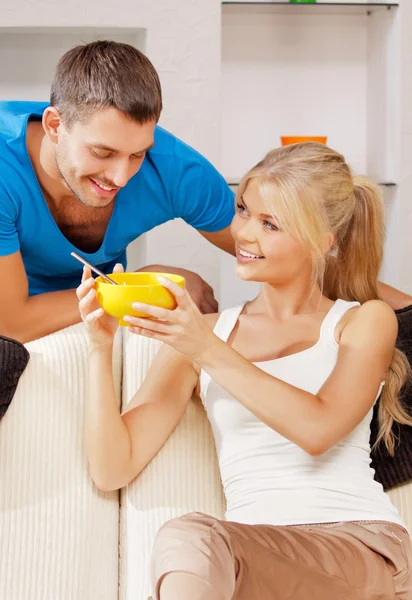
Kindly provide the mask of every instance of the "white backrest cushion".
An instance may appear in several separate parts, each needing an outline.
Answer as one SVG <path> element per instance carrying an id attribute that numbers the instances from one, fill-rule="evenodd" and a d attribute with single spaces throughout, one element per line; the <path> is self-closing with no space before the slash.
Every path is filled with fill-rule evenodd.
<path id="1" fill-rule="evenodd" d="M 87 356 L 87 340 L 84 325 L 80 324 L 27 344 L 30 355 L 29 363 L 21 378 L 10 408 L 0 423 L 0 598 L 6 600 L 118 600 L 118 578 L 119 496 L 117 492 L 106 494 L 98 492 L 89 477 L 84 442 L 84 409 L 86 394 Z M 119 400 L 121 371 L 121 336 L 116 338 L 114 371 Z"/>
<path id="2" fill-rule="evenodd" d="M 199 401 L 192 401 L 189 406 L 181 422 L 163 448 L 146 468 L 121 494 L 120 575 L 120 600 L 147 600 L 150 592 L 149 561 L 151 550 L 156 533 L 163 523 L 169 519 L 193 511 L 199 511 L 223 518 L 225 510 L 225 502 L 217 462 L 214 442 L 209 423 L 204 410 Z M 146 374 L 148 368 L 160 346 L 158 342 L 125 332 L 124 341 L 123 370 L 123 402 L 125 407 L 140 385 Z"/>
<path id="3" fill-rule="evenodd" d="M 397 508 L 399 512 L 401 517 L 405 523 L 411 536 L 412 534 L 412 481 L 392 489 L 387 492 L 392 502 Z"/>

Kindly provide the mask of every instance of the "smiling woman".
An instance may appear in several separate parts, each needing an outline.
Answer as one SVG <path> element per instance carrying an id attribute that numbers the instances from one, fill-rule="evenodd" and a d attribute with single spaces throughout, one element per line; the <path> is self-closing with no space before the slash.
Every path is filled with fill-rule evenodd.
<path id="1" fill-rule="evenodd" d="M 403 521 L 371 471 L 369 441 L 373 407 L 378 401 L 380 427 L 377 437 L 393 452 L 393 422 L 412 423 L 397 395 L 410 370 L 405 357 L 395 349 L 397 322 L 392 309 L 378 299 L 377 280 L 383 249 L 383 211 L 378 189 L 367 180 L 353 176 L 342 155 L 319 143 L 305 143 L 274 150 L 242 179 L 237 196 L 237 210 L 231 228 L 237 251 L 237 274 L 243 279 L 261 282 L 258 298 L 204 318 L 186 292 L 167 279 L 160 282 L 175 296 L 177 306 L 174 311 L 135 302 L 132 309 L 151 315 L 151 319 L 129 315 L 124 318 L 134 333 L 164 342 L 139 390 L 121 415 L 113 392 L 112 357 L 113 321 L 94 308 L 92 281 L 84 281 L 78 290 L 80 311 L 89 331 L 90 348 L 88 413 L 86 417 L 86 442 L 91 475 L 100 489 L 121 488 L 141 473 L 174 430 L 194 393 L 201 397 L 212 427 L 227 504 L 226 521 L 195 512 L 167 522 L 158 532 L 153 551 L 153 591 L 155 600 L 222 600 L 336 598 L 355 600 L 388 598 L 410 599 L 412 592 L 412 548 Z M 327 297 L 322 290 L 327 268 L 335 269 Z"/>

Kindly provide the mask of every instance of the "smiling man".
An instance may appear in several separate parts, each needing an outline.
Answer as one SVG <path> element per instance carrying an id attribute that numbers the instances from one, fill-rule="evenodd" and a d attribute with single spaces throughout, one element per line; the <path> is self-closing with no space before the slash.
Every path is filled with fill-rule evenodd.
<path id="1" fill-rule="evenodd" d="M 116 263 L 126 263 L 126 249 L 129 243 L 159 224 L 181 217 L 212 243 L 229 252 L 234 252 L 229 226 L 234 213 L 233 194 L 222 177 L 204 157 L 169 133 L 157 126 L 162 107 L 161 87 L 157 73 L 148 59 L 134 47 L 109 41 L 101 41 L 73 48 L 60 59 L 52 85 L 50 103 L 22 102 L 0 102 L 0 279 L 0 334 L 25 342 L 58 330 L 80 321 L 75 292 L 81 276 L 81 266 L 70 254 L 75 250 L 103 271 L 110 272 Z M 217 306 L 212 289 L 196 274 L 183 269 L 153 265 L 144 269 L 179 272 L 186 277 L 188 291 L 203 312 L 214 312 Z"/>

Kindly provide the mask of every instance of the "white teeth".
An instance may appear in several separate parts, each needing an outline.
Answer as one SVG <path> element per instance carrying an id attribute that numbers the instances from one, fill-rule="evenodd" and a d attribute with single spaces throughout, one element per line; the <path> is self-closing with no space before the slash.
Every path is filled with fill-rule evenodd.
<path id="1" fill-rule="evenodd" d="M 239 249 L 239 254 L 242 256 L 250 258 L 264 258 L 261 256 L 249 253 L 241 249 Z"/>
<path id="2" fill-rule="evenodd" d="M 112 191 L 116 188 L 111 188 L 103 185 L 99 183 L 95 182 L 99 187 L 106 191 Z"/>

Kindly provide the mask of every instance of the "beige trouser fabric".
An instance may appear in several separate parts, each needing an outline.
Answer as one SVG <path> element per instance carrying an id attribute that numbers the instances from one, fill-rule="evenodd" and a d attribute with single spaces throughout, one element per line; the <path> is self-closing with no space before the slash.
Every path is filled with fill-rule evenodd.
<path id="1" fill-rule="evenodd" d="M 408 534 L 402 527 L 390 523 L 371 521 L 292 526 L 247 525 L 219 520 L 201 513 L 192 513 L 169 521 L 160 530 L 155 541 L 152 559 L 152 580 L 155 600 L 272 600 L 412 600 L 412 550 Z"/>

